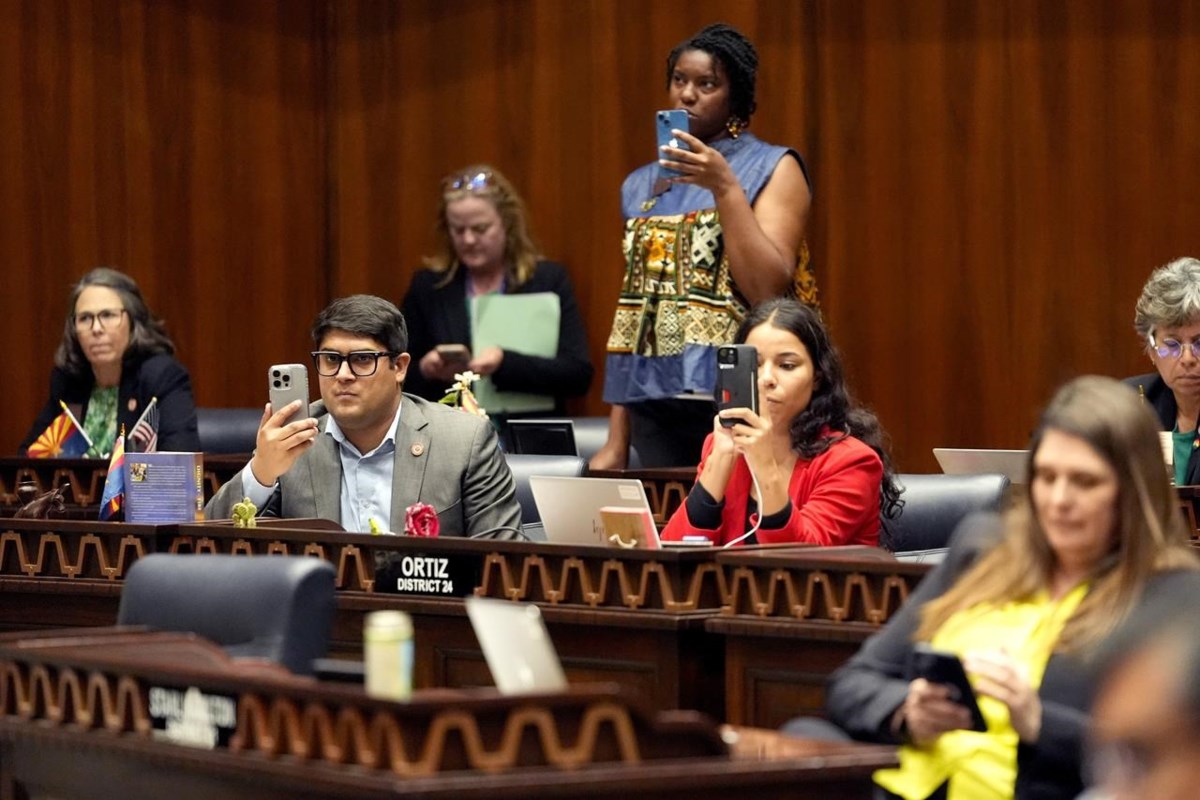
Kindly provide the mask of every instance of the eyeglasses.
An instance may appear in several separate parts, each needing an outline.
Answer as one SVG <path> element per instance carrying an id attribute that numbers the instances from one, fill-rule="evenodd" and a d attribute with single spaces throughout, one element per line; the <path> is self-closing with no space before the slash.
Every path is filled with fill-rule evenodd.
<path id="1" fill-rule="evenodd" d="M 85 312 L 73 315 L 73 321 L 76 328 L 83 330 L 91 329 L 96 321 L 99 321 L 101 329 L 106 329 L 118 323 L 126 310 L 121 308 L 119 309 L 104 309 L 97 312 Z"/>
<path id="2" fill-rule="evenodd" d="M 1200 338 L 1188 343 L 1182 343 L 1177 340 L 1169 338 L 1162 340 L 1161 344 L 1155 344 L 1154 334 L 1148 334 L 1148 341 L 1151 348 L 1162 358 L 1168 357 L 1177 359 L 1182 356 L 1184 347 L 1189 348 L 1193 357 L 1200 360 Z"/>
<path id="3" fill-rule="evenodd" d="M 334 377 L 338 375 L 343 362 L 348 363 L 351 373 L 358 377 L 368 377 L 376 373 L 378 366 L 378 359 L 382 357 L 394 358 L 399 353 L 392 351 L 356 351 L 344 355 L 335 351 L 313 351 L 311 354 L 318 374 L 325 377 Z"/>
<path id="4" fill-rule="evenodd" d="M 465 173 L 455 176 L 450 176 L 443 180 L 442 187 L 444 192 L 458 191 L 473 192 L 478 192 L 494 187 L 493 174 L 490 170 L 483 170 L 475 173 Z"/>

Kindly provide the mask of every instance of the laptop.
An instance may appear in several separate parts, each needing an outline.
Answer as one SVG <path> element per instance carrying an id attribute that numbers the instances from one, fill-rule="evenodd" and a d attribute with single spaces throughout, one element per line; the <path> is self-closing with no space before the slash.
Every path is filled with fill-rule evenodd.
<path id="1" fill-rule="evenodd" d="M 558 455 L 579 456 L 572 419 L 513 419 L 507 421 L 510 451 L 517 454 Z"/>
<path id="2" fill-rule="evenodd" d="M 934 455 L 945 474 L 954 475 L 997 473 L 1006 475 L 1012 484 L 1025 484 L 1028 450 L 964 449 L 954 448 L 933 448 Z"/>
<path id="3" fill-rule="evenodd" d="M 497 688 L 504 695 L 565 691 L 569 686 L 538 606 L 482 597 L 468 596 L 465 603 L 469 619 Z"/>
<path id="4" fill-rule="evenodd" d="M 626 547 L 634 546 L 655 549 L 661 546 L 642 482 L 636 479 L 579 477 L 530 476 L 529 485 L 541 519 L 546 539 L 551 543 L 579 545 L 620 545 L 620 542 L 606 541 L 603 511 L 610 521 L 622 517 L 635 517 L 637 530 L 642 535 L 636 537 L 631 533 L 625 537 Z"/>

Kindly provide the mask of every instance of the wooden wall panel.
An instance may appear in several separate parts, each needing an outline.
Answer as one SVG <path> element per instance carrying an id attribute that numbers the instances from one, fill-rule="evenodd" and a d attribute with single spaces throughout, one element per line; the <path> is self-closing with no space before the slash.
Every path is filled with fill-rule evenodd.
<path id="1" fill-rule="evenodd" d="M 306 324 L 331 296 L 367 290 L 399 301 L 423 254 L 430 252 L 439 178 L 469 161 L 493 161 L 526 196 L 543 250 L 572 271 L 599 365 L 619 276 L 618 188 L 623 176 L 652 155 L 651 113 L 666 103 L 662 69 L 669 47 L 708 22 L 724 18 L 746 31 L 760 49 L 758 134 L 804 152 L 816 183 L 810 236 L 826 313 L 859 394 L 878 410 L 904 470 L 933 470 L 932 445 L 1020 447 L 1054 385 L 1080 371 L 1129 375 L 1146 365 L 1130 329 L 1133 299 L 1152 266 L 1198 251 L 1200 130 L 1200 5 L 1186 0 L 1010 0 L 780 0 L 673 3 L 636 0 L 360 0 L 278 3 L 219 0 L 7 0 L 0 10 L 0 248 L 7 270 L 0 300 L 0 334 L 22 346 L 4 382 L 9 413 L 0 424 L 0 441 L 14 444 L 41 398 L 68 282 L 94 263 L 120 263 L 143 281 L 155 307 L 167 316 L 204 404 L 244 405 L 259 401 L 261 368 L 307 351 Z M 602 414 L 598 383 L 577 411 Z"/>
<path id="2" fill-rule="evenodd" d="M 814 36 L 819 67 L 819 180 L 832 191 L 818 198 L 814 237 L 823 264 L 830 319 L 860 393 L 874 404 L 894 438 L 900 464 L 909 469 L 934 469 L 928 448 L 937 445 L 1022 447 L 1042 405 L 1059 382 L 1084 371 L 1122 376 L 1149 368 L 1131 332 L 1132 306 L 1150 268 L 1200 249 L 1195 221 L 1200 197 L 1179 178 L 1200 168 L 1193 132 L 1200 123 L 1200 102 L 1190 88 L 1200 77 L 1195 51 L 1200 23 L 1196 4 L 1165 2 L 962 3 L 923 0 L 909 3 L 822 3 Z"/>
<path id="3" fill-rule="evenodd" d="M 0 4 L 0 179 L 0 225 L 5 277 L 0 293 L 0 334 L 16 352 L 3 379 L 6 402 L 0 437 L 5 452 L 14 447 L 45 397 L 47 377 L 61 329 L 68 286 L 93 265 L 117 265 L 139 280 L 152 308 L 164 318 L 186 364 L 190 367 L 199 404 L 255 405 L 263 400 L 266 364 L 294 358 L 308 348 L 304 328 L 326 299 L 324 79 L 321 43 L 325 10 L 323 4 L 293 7 L 267 2 L 156 0 L 105 1 L 41 0 Z"/>

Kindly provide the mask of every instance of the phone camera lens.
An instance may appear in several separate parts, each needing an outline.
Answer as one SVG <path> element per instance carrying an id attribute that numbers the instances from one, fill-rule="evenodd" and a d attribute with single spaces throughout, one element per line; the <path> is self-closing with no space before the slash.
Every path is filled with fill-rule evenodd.
<path id="1" fill-rule="evenodd" d="M 279 380 L 277 379 L 273 381 L 273 387 L 277 389 L 280 388 L 281 384 Z"/>

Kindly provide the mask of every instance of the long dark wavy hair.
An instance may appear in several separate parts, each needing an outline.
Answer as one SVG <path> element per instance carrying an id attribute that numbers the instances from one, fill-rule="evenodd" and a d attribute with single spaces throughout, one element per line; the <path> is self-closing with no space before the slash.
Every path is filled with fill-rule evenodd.
<path id="1" fill-rule="evenodd" d="M 130 277 L 115 269 L 99 266 L 86 273 L 73 287 L 69 297 L 62 337 L 55 355 L 55 364 L 74 378 L 83 380 L 93 378 L 92 368 L 81 348 L 74 323 L 75 306 L 81 293 L 88 287 L 99 286 L 111 289 L 119 295 L 130 324 L 129 342 L 122 359 L 123 366 L 143 360 L 151 355 L 160 354 L 174 355 L 175 346 L 167 334 L 163 322 L 151 313 L 136 282 Z"/>
<path id="2" fill-rule="evenodd" d="M 744 343 L 752 330 L 764 324 L 792 333 L 803 343 L 813 364 L 814 385 L 810 403 L 791 422 L 790 431 L 793 449 L 803 458 L 811 459 L 825 452 L 835 443 L 848 436 L 854 436 L 872 448 L 881 459 L 884 471 L 881 483 L 881 514 L 888 519 L 895 519 L 903 506 L 884 432 L 875 414 L 853 400 L 846 385 L 840 356 L 832 343 L 817 311 L 791 298 L 778 298 L 755 305 L 743 320 L 735 336 L 735 343 Z M 821 435 L 827 429 L 833 431 L 833 436 Z"/>

